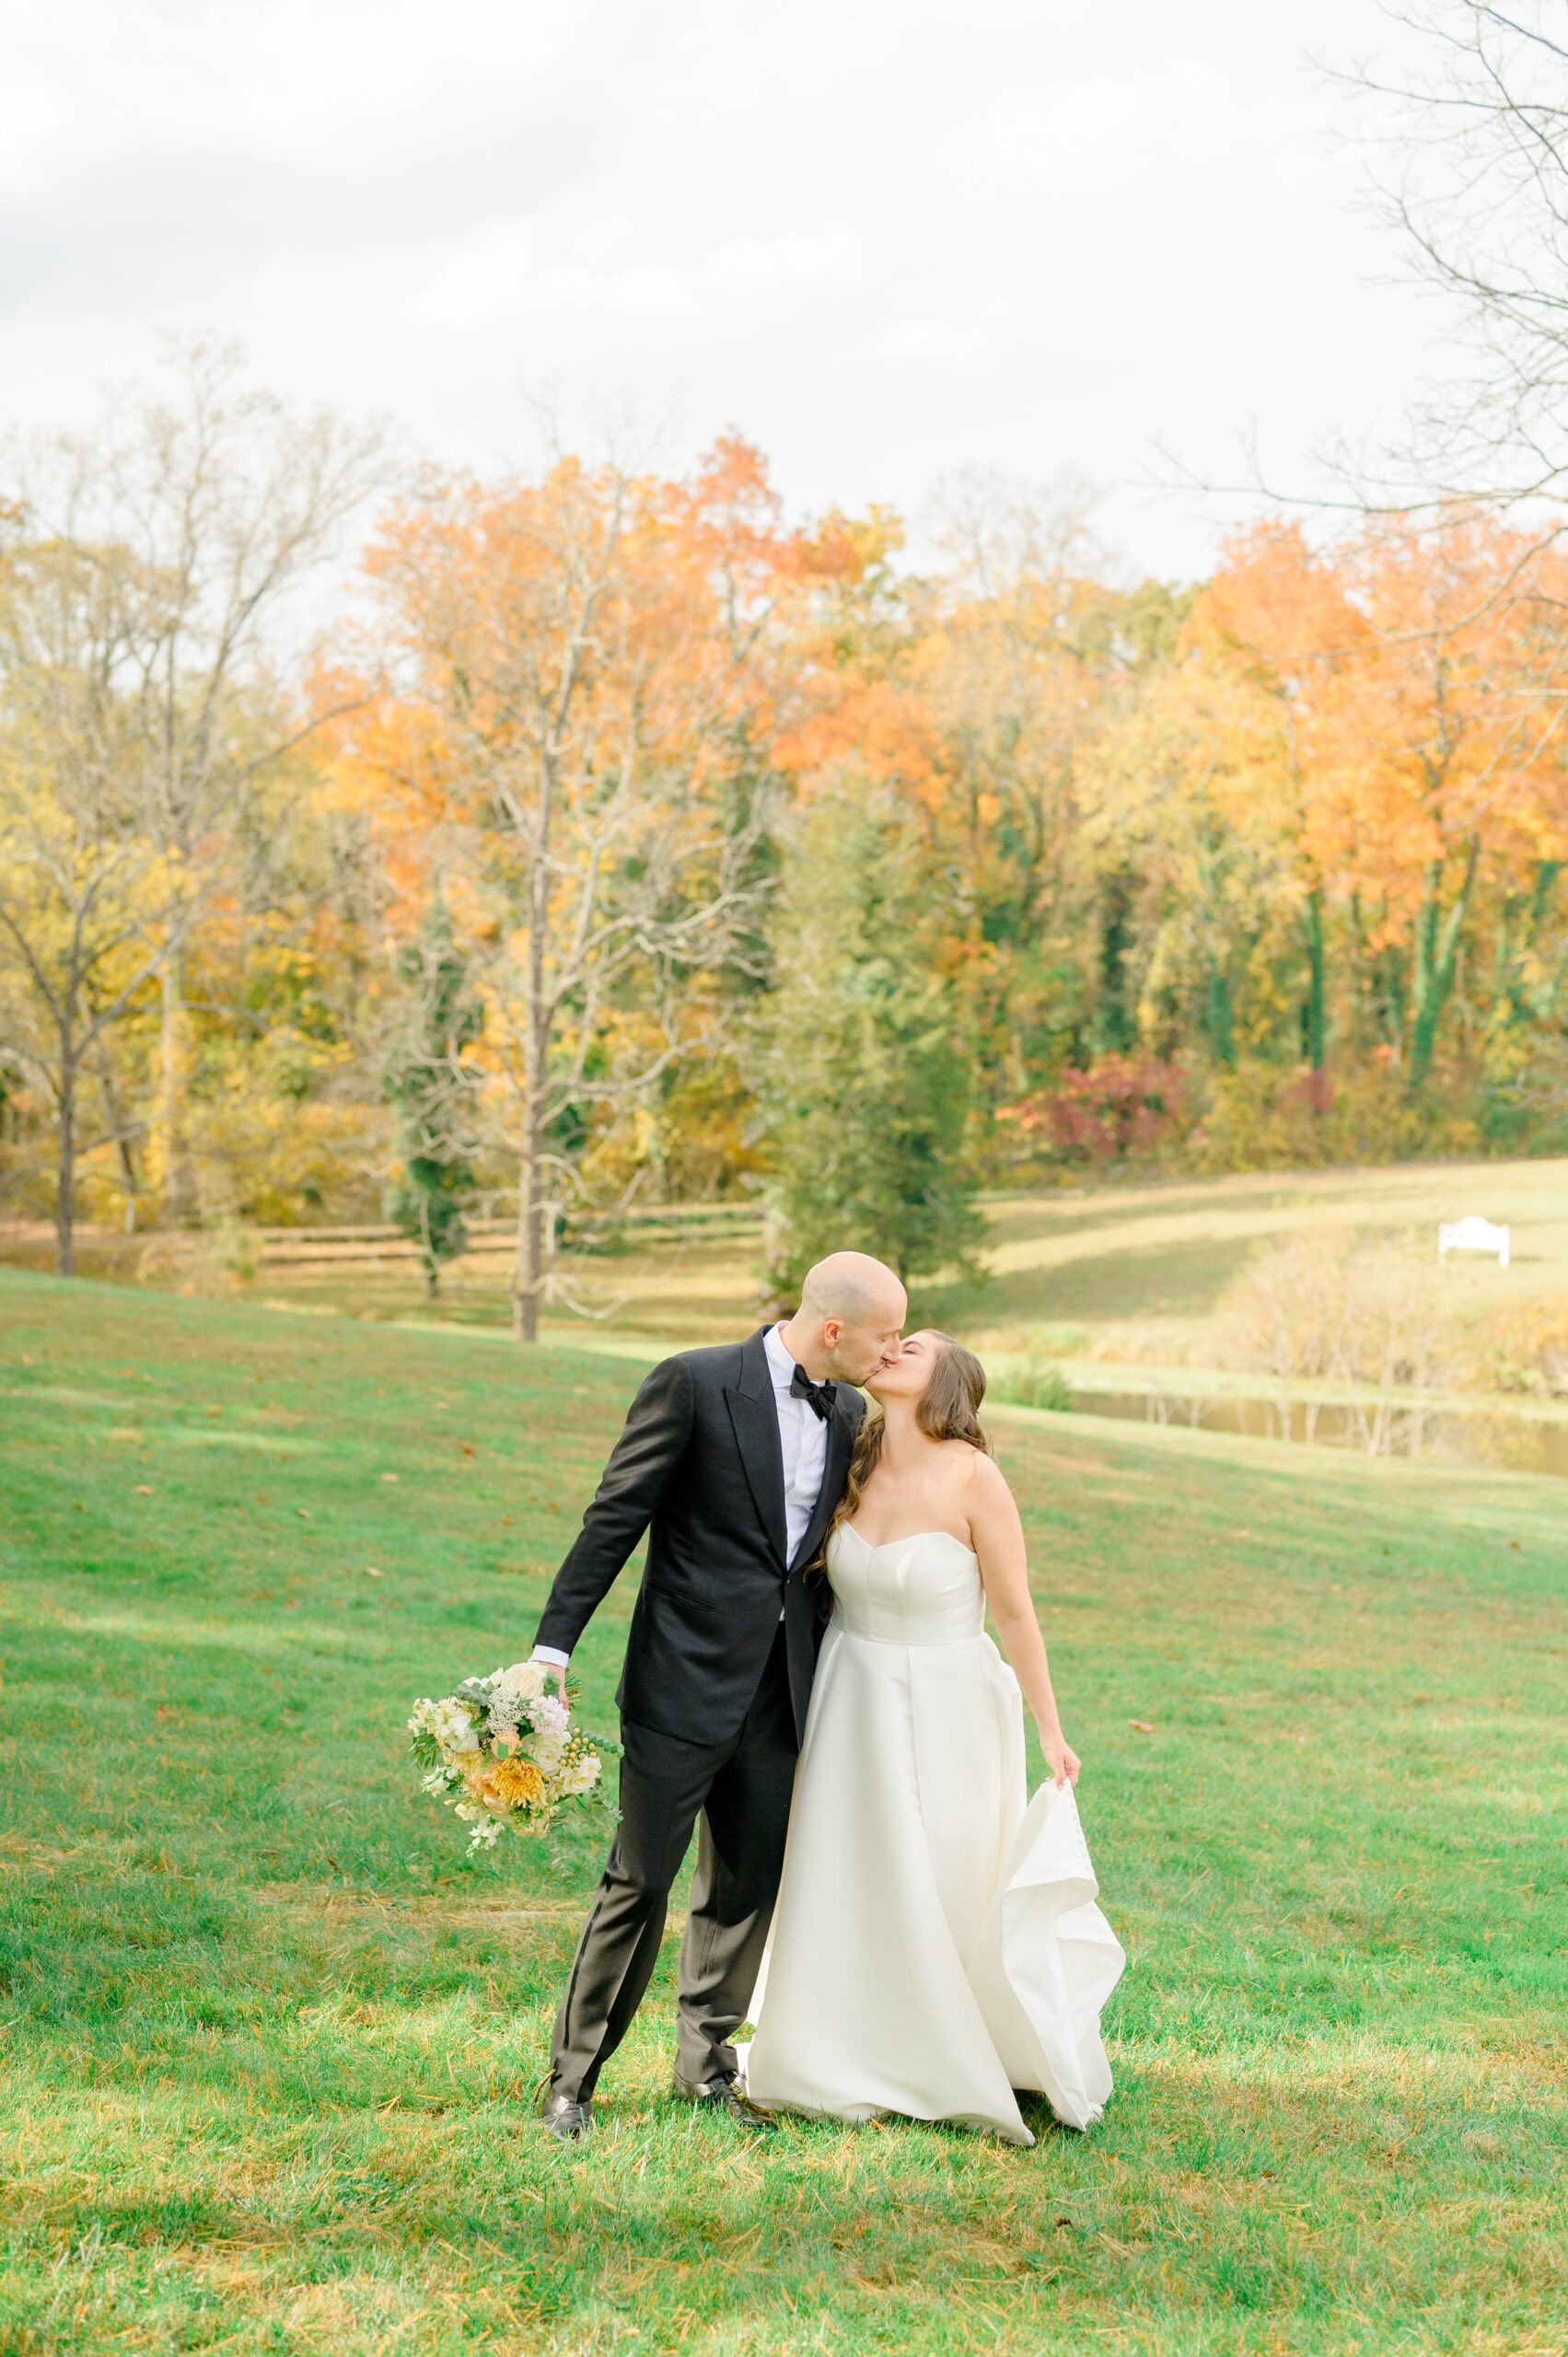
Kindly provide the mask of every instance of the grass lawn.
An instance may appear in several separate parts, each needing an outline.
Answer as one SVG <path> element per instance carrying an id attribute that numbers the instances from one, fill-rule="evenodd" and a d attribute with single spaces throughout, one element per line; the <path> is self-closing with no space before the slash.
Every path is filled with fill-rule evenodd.
<path id="1" fill-rule="evenodd" d="M 421 2357 L 649 2351 L 1204 2356 L 1454 2351 L 1560 2357 L 1568 2313 L 1568 2073 L 1562 2032 L 1568 1981 L 1568 1492 L 1562 1485 L 1000 1411 L 998 1446 L 1019 1492 L 1105 1907 L 1132 1959 L 1107 2021 L 1118 2089 L 1102 2127 L 1019 2154 L 954 2131 L 792 2125 L 761 2149 L 667 2103 L 673 1944 L 633 2037 L 606 2078 L 594 2140 L 563 2155 L 530 2124 L 552 2009 L 605 1837 L 601 1821 L 470 1869 L 451 1819 L 420 1797 L 401 1746 L 409 1701 L 518 1654 L 633 1384 L 629 1361 L 554 1347 L 526 1357 L 479 1337 L 301 1317 L 0 1271 L 0 1578 L 4 1597 L 0 2357 L 197 2350 Z M 589 1719 L 607 1725 L 629 1582 L 583 1645 Z"/>
<path id="2" fill-rule="evenodd" d="M 1040 1325 L 1074 1327 L 1103 1358 L 1157 1356 L 1160 1347 L 1202 1355 L 1205 1329 L 1222 1295 L 1257 1253 L 1310 1231 L 1351 1227 L 1415 1237 L 1431 1256 L 1434 1281 L 1462 1317 L 1568 1290 L 1568 1160 L 1560 1158 L 1242 1175 L 1203 1181 L 1077 1189 L 993 1199 L 983 1283 L 948 1288 L 935 1305 L 949 1322 L 991 1347 L 1023 1344 Z M 1473 1211 L 1511 1226 L 1514 1252 L 1507 1271 L 1493 1258 L 1458 1255 L 1439 1265 L 1435 1251 L 1437 1225 Z"/>

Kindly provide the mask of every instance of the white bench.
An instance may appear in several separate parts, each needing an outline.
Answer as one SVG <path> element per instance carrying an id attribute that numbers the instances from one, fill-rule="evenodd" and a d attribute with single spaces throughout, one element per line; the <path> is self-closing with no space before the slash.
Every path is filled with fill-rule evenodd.
<path id="1" fill-rule="evenodd" d="M 1511 1231 L 1507 1225 L 1495 1224 L 1480 1215 L 1469 1215 L 1456 1222 L 1440 1224 L 1438 1229 L 1438 1253 L 1441 1260 L 1451 1250 L 1485 1252 L 1495 1254 L 1502 1268 L 1509 1266 L 1511 1254 Z"/>

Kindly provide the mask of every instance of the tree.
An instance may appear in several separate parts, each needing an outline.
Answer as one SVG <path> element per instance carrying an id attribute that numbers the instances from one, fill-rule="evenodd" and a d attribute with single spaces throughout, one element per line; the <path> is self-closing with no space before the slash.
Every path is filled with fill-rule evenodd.
<path id="1" fill-rule="evenodd" d="M 1399 174 L 1381 197 L 1387 215 L 1406 240 L 1418 277 L 1448 300 L 1469 347 L 1470 367 L 1436 390 L 1418 416 L 1396 481 L 1359 493 L 1367 505 L 1405 513 L 1466 502 L 1561 501 L 1568 474 L 1568 44 L 1551 0 L 1492 5 L 1492 0 L 1421 0 L 1391 14 L 1423 47 L 1409 72 L 1364 70 L 1349 78 L 1380 103 L 1395 102 L 1388 136 L 1400 154 Z"/>
<path id="2" fill-rule="evenodd" d="M 1230 710 L 1253 737 L 1256 801 L 1278 831 L 1284 899 L 1306 970 L 1297 1005 L 1301 1059 L 1315 1076 L 1324 1073 L 1330 1034 L 1330 903 L 1334 879 L 1320 853 L 1313 819 L 1326 789 L 1328 716 L 1334 711 L 1344 670 L 1367 651 L 1369 629 L 1332 551 L 1320 554 L 1310 549 L 1299 527 L 1272 520 L 1231 538 L 1222 565 L 1195 598 L 1188 633 L 1189 650 L 1201 664 L 1233 679 Z"/>
<path id="3" fill-rule="evenodd" d="M 1081 953 L 1086 876 L 1074 771 L 1121 666 L 1105 643 L 1106 596 L 1089 578 L 1096 552 L 1086 529 L 1089 494 L 1073 480 L 1040 493 L 972 472 L 940 487 L 935 521 L 948 563 L 910 660 L 940 748 L 941 790 L 929 797 L 935 858 L 956 877 L 955 905 L 963 947 L 958 965 L 975 1050 L 993 1099 L 1009 1100 L 1028 1090 L 1083 1026 L 1091 985 Z"/>
<path id="4" fill-rule="evenodd" d="M 889 790 L 846 773 L 814 795 L 792 830 L 771 936 L 774 985 L 759 1010 L 752 1061 L 769 1172 L 770 1279 L 788 1294 L 815 1259 L 836 1248 L 874 1251 L 909 1279 L 963 1265 L 981 1237 L 966 1142 L 970 1077 L 955 989 L 933 963 L 919 835 Z"/>
<path id="5" fill-rule="evenodd" d="M 1283 745 L 1272 712 L 1235 663 L 1206 661 L 1201 646 L 1187 644 L 1182 660 L 1158 673 L 1104 731 L 1077 765 L 1084 832 L 1105 876 L 1126 888 L 1139 975 L 1138 1031 L 1144 1043 L 1163 1056 L 1183 1044 L 1198 1049 L 1210 1067 L 1229 1068 L 1238 1061 L 1253 1013 L 1245 1001 L 1256 957 L 1292 898 L 1287 802 L 1282 793 Z"/>
<path id="6" fill-rule="evenodd" d="M 134 679 L 153 631 L 157 587 L 124 549 L 43 540 L 18 541 L 0 553 L 0 959 L 10 969 L 4 1062 L 39 1089 L 52 1111 L 55 1144 L 54 1219 L 58 1273 L 73 1273 L 77 1169 L 84 1155 L 110 1142 L 129 1155 L 133 1133 L 104 1062 L 113 1029 L 142 1004 L 172 946 L 182 941 L 190 912 L 145 826 L 132 710 Z M 102 1136 L 82 1137 L 84 1092 L 95 1075 L 103 1083 L 107 1125 Z"/>
<path id="7" fill-rule="evenodd" d="M 1375 523 L 1340 553 L 1351 603 L 1364 621 L 1355 657 L 1338 669 L 1323 784 L 1310 823 L 1318 857 L 1369 908 L 1369 945 L 1400 952 L 1398 1045 L 1412 1092 L 1427 1082 L 1479 909 L 1494 880 L 1532 875 L 1547 899 L 1568 841 L 1568 779 L 1562 732 L 1568 707 L 1568 638 L 1562 622 L 1565 580 L 1562 557 L 1534 534 L 1508 530 L 1481 511 L 1453 510 L 1429 528 L 1400 519 Z"/>
<path id="8" fill-rule="evenodd" d="M 416 938 L 401 948 L 394 962 L 402 990 L 401 1023 L 389 1042 L 385 1065 L 385 1090 L 399 1117 L 400 1170 L 392 1190 L 392 1216 L 419 1247 L 428 1295 L 438 1293 L 440 1267 L 466 1248 L 464 1213 L 474 1186 L 471 1142 L 480 1074 L 465 1056 L 482 1030 L 482 1013 L 470 989 L 467 969 L 454 945 L 449 919 L 437 902 Z"/>
<path id="9" fill-rule="evenodd" d="M 1429 520 L 1379 517 L 1317 552 L 1296 528 L 1270 523 L 1237 537 L 1194 605 L 1181 672 L 1212 680 L 1213 716 L 1194 739 L 1200 757 L 1234 761 L 1239 730 L 1254 737 L 1253 788 L 1231 821 L 1241 833 L 1273 825 L 1283 858 L 1275 904 L 1288 913 L 1307 958 L 1300 1038 L 1312 1069 L 1322 1071 L 1330 1027 L 1333 958 L 1340 961 L 1339 1023 L 1346 1043 L 1394 1054 L 1414 1096 L 1425 1087 L 1478 927 L 1487 918 L 1503 957 L 1504 989 L 1545 1014 L 1539 960 L 1568 816 L 1561 740 L 1568 645 L 1561 622 L 1562 562 L 1551 546 L 1474 509 L 1450 509 Z"/>
<path id="10" fill-rule="evenodd" d="M 238 859 L 236 835 L 247 795 L 323 721 L 320 711 L 305 716 L 273 688 L 279 634 L 308 575 L 336 548 L 343 528 L 381 478 L 380 429 L 349 427 L 325 412 L 296 416 L 271 394 L 240 386 L 238 353 L 201 339 L 177 351 L 174 397 L 119 396 L 87 433 L 41 435 L 13 448 L 8 465 L 29 530 L 54 546 L 96 551 L 137 586 L 134 623 L 117 644 L 112 676 L 120 795 L 137 806 L 139 826 L 156 857 L 164 897 L 157 1089 L 147 1128 L 166 1217 L 182 1223 L 199 1209 L 185 1120 L 188 1087 L 186 956 L 214 906 L 233 892 Z"/>
<path id="11" fill-rule="evenodd" d="M 674 1061 L 712 1039 L 717 1003 L 704 978 L 747 948 L 765 888 L 756 858 L 768 810 L 767 700 L 761 655 L 777 579 L 794 559 L 755 453 L 734 440 L 722 445 L 690 484 L 560 458 L 535 482 L 435 484 L 386 525 L 370 561 L 397 642 L 401 675 L 372 726 L 353 730 L 344 758 L 405 867 L 409 818 L 448 847 L 454 898 L 485 1015 L 483 1048 L 497 1132 L 518 1173 L 513 1331 L 531 1341 L 550 1292 L 557 1207 L 572 1183 L 587 1131 L 645 1102 Z"/>

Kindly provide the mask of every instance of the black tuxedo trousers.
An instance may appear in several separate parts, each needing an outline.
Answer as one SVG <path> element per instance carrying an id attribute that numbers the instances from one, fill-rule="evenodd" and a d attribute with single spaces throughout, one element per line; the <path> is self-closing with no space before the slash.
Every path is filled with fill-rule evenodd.
<path id="1" fill-rule="evenodd" d="M 656 1964 L 671 1887 L 697 1827 L 699 1852 L 679 1971 L 677 2065 L 693 2082 L 734 2072 L 733 2033 L 747 2014 L 778 1887 L 796 1765 L 829 1599 L 825 1584 L 803 1579 L 842 1492 L 864 1402 L 841 1386 L 829 1428 L 823 1483 L 808 1527 L 792 1556 L 787 1549 L 781 1444 L 763 1329 L 742 1344 L 682 1353 L 654 1369 L 639 1391 L 581 1529 L 553 1584 L 536 1641 L 569 1652 L 645 1530 L 648 1547 L 619 1691 L 623 1743 L 617 1834 L 581 1938 L 553 2030 L 552 2088 L 581 2100 L 626 2032 Z"/>
<path id="2" fill-rule="evenodd" d="M 700 1820 L 699 1847 L 678 1972 L 677 2069 L 693 2084 L 736 2071 L 733 2035 L 746 2015 L 758 1974 L 781 1873 L 797 1754 L 782 1629 L 742 1725 L 722 1745 L 691 1744 L 624 1720 L 619 1823 L 608 1863 L 581 1935 L 552 2035 L 552 2086 L 579 2100 L 592 2094 L 601 2068 L 624 2038 L 655 1968 L 666 1921 L 668 1893 Z"/>

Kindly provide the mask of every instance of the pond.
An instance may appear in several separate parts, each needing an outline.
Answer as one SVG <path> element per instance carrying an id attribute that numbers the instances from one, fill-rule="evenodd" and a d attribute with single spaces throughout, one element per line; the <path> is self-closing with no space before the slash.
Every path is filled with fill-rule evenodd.
<path id="1" fill-rule="evenodd" d="M 1074 1406 L 1080 1412 L 1132 1421 L 1191 1425 L 1205 1430 L 1327 1446 L 1367 1449 L 1369 1429 L 1378 1415 L 1377 1407 L 1170 1390 L 1105 1390 L 1075 1388 Z M 1472 1411 L 1398 1403 L 1385 1413 L 1377 1453 L 1568 1478 L 1568 1419 L 1555 1421 L 1489 1407 Z"/>

